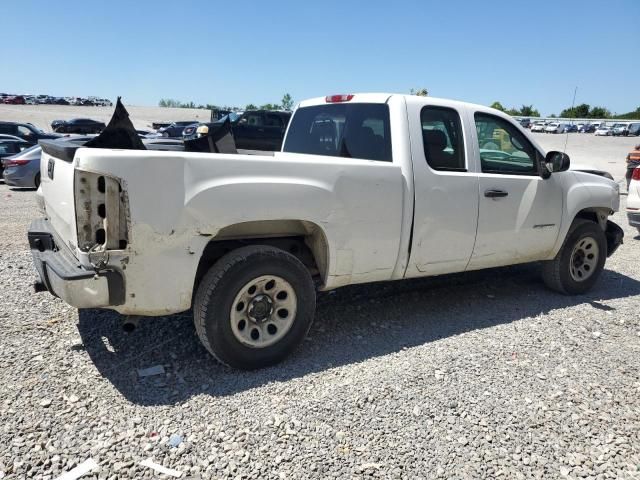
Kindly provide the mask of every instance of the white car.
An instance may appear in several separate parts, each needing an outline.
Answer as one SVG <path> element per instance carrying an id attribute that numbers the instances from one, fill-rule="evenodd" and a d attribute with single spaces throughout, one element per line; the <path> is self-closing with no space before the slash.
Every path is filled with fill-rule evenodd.
<path id="1" fill-rule="evenodd" d="M 131 141 L 133 125 L 108 148 L 87 148 L 72 140 L 42 141 L 40 197 L 44 216 L 31 224 L 28 236 L 40 285 L 76 308 L 108 308 L 127 316 L 160 316 L 192 309 L 196 331 L 206 349 L 224 364 L 243 369 L 260 368 L 279 362 L 301 344 L 314 318 L 316 290 L 326 291 L 353 284 L 406 279 L 542 261 L 543 279 L 550 288 L 565 294 L 581 294 L 593 287 L 610 256 L 622 242 L 623 230 L 607 218 L 619 209 L 619 185 L 605 176 L 582 171 L 569 171 L 569 156 L 557 151 L 546 152 L 510 116 L 489 107 L 430 97 L 380 94 L 333 95 L 302 101 L 290 119 L 281 151 L 270 155 L 235 154 L 230 131 L 222 139 L 212 130 L 204 151 L 146 151 Z M 126 110 L 119 102 L 114 117 L 127 118 Z"/>
<path id="2" fill-rule="evenodd" d="M 534 123 L 531 128 L 531 132 L 544 132 L 546 125 L 546 123 L 541 121 Z"/>
<path id="3" fill-rule="evenodd" d="M 612 126 L 612 134 L 615 136 L 627 136 L 629 132 L 629 128 L 630 122 L 626 123 L 617 123 Z"/>
<path id="4" fill-rule="evenodd" d="M 640 167 L 635 168 L 629 185 L 626 209 L 628 220 L 630 225 L 637 228 L 640 234 Z"/>
<path id="5" fill-rule="evenodd" d="M 594 134 L 594 135 L 599 136 L 611 136 L 613 135 L 613 131 L 612 127 L 601 125 L 596 130 Z"/>
<path id="6" fill-rule="evenodd" d="M 551 122 L 544 129 L 545 133 L 552 133 L 556 134 L 558 133 L 562 133 L 564 126 L 563 124 L 556 122 Z"/>

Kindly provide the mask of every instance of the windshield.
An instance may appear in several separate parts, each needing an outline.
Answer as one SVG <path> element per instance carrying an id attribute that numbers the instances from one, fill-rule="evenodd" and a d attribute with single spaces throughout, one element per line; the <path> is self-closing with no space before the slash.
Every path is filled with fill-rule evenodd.
<path id="1" fill-rule="evenodd" d="M 228 118 L 231 123 L 236 123 L 241 116 L 241 115 L 235 112 L 232 112 L 226 115 L 215 121 L 221 123 L 225 122 Z"/>

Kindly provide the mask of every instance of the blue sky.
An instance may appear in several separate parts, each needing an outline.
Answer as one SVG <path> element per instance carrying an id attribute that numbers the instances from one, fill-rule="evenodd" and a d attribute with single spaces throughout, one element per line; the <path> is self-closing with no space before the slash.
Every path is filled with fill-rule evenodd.
<path id="1" fill-rule="evenodd" d="M 239 106 L 279 101 L 286 91 L 296 100 L 334 93 L 374 91 L 407 92 L 414 87 L 426 87 L 431 95 L 485 104 L 498 100 L 507 107 L 531 103 L 546 115 L 570 106 L 575 85 L 579 87 L 576 102 L 604 106 L 619 114 L 640 107 L 640 0 L 587 0 L 383 1 L 226 1 L 65 1 L 54 4 L 48 1 L 22 0 L 2 12 L 0 35 L 4 48 L 0 93 L 41 93 L 63 96 L 122 96 L 126 104 L 155 105 L 160 98 Z"/>

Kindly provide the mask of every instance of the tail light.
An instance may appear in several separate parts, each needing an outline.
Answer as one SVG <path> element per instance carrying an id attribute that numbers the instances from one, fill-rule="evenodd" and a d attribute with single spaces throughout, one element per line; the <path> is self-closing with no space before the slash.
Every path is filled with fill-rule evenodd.
<path id="1" fill-rule="evenodd" d="M 106 175 L 80 170 L 76 170 L 74 186 L 75 192 L 77 234 L 79 248 L 85 252 L 94 253 L 99 254 L 107 250 L 121 250 L 126 248 L 128 243 L 127 208 L 126 198 L 118 179 Z"/>
<path id="2" fill-rule="evenodd" d="M 14 159 L 12 160 L 5 160 L 2 162 L 5 167 L 16 166 L 20 166 L 28 164 L 31 160 L 18 159 Z"/>
<path id="3" fill-rule="evenodd" d="M 640 168 L 636 167 L 638 168 L 634 168 L 632 175 L 632 180 L 640 181 Z"/>
<path id="4" fill-rule="evenodd" d="M 352 100 L 354 96 L 353 94 L 346 94 L 341 95 L 334 95 L 326 96 L 324 100 L 328 103 L 337 103 L 346 102 Z"/>

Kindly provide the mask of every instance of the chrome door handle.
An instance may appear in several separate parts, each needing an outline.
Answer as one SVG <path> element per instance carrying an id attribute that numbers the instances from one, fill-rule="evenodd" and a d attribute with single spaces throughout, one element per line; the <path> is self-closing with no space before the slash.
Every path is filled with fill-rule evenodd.
<path id="1" fill-rule="evenodd" d="M 504 197 L 508 196 L 508 192 L 501 190 L 491 189 L 484 191 L 484 196 L 490 198 L 495 198 Z"/>

